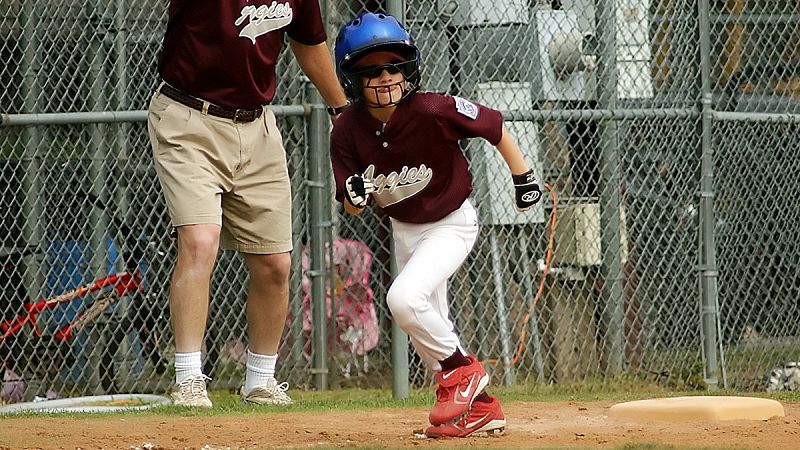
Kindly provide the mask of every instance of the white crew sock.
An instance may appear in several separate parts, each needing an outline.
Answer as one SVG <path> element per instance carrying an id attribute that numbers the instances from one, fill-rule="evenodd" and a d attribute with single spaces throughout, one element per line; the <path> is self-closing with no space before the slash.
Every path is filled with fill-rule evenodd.
<path id="1" fill-rule="evenodd" d="M 188 353 L 175 353 L 175 370 L 176 384 L 178 384 L 190 376 L 195 375 L 202 375 L 202 368 L 201 351 Z"/>
<path id="2" fill-rule="evenodd" d="M 249 393 L 256 387 L 266 385 L 267 379 L 274 377 L 277 355 L 263 355 L 252 353 L 249 349 L 247 352 L 247 366 L 244 390 L 245 395 Z"/>

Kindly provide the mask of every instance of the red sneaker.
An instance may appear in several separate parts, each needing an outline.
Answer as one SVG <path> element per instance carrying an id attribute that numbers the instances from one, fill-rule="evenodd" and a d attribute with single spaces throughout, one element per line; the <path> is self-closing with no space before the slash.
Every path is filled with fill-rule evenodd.
<path id="1" fill-rule="evenodd" d="M 443 371 L 437 374 L 438 387 L 436 391 L 436 401 L 429 415 L 429 420 L 432 425 L 440 425 L 458 418 L 466 414 L 473 402 L 476 396 L 482 392 L 488 384 L 489 377 L 481 363 L 473 355 L 466 355 L 471 362 L 469 366 L 463 366 L 447 371 Z"/>
<path id="2" fill-rule="evenodd" d="M 469 413 L 454 422 L 429 427 L 424 433 L 429 437 L 435 438 L 444 437 L 463 437 L 479 435 L 490 435 L 503 433 L 506 425 L 506 420 L 498 399 L 495 397 L 491 397 L 491 402 L 474 402 L 469 411 Z"/>

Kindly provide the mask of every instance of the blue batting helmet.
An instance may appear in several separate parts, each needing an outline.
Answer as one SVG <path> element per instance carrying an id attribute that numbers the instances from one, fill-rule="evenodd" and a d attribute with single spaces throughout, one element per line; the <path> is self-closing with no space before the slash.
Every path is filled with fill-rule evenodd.
<path id="1" fill-rule="evenodd" d="M 361 78 L 350 69 L 363 56 L 374 51 L 388 51 L 398 53 L 406 57 L 407 63 L 403 71 L 406 81 L 411 85 L 406 95 L 418 89 L 420 84 L 420 53 L 408 31 L 393 16 L 382 13 L 363 12 L 341 28 L 335 42 L 335 58 L 337 75 L 346 94 L 353 101 L 360 99 L 362 93 Z"/>

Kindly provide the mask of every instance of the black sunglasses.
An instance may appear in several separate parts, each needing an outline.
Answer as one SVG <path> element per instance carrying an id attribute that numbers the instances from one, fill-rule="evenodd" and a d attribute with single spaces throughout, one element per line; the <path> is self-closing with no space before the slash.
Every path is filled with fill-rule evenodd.
<path id="1" fill-rule="evenodd" d="M 354 73 L 360 76 L 368 78 L 376 78 L 380 76 L 385 69 L 390 74 L 396 74 L 401 72 L 405 73 L 407 66 L 412 61 L 404 61 L 406 62 L 388 63 L 374 66 L 370 66 L 359 69 Z"/>

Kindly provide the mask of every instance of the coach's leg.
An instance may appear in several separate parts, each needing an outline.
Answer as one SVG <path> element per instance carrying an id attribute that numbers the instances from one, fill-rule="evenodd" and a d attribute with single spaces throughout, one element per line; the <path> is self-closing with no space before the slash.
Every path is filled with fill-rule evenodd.
<path id="1" fill-rule="evenodd" d="M 268 355 L 276 354 L 281 341 L 283 326 L 286 320 L 288 309 L 289 287 L 289 276 L 291 260 L 288 252 L 269 255 L 245 254 L 245 261 L 250 273 L 250 279 L 246 309 L 248 328 L 248 336 L 249 348 L 253 353 Z"/>
<path id="2" fill-rule="evenodd" d="M 175 377 L 176 387 L 171 395 L 175 404 L 183 406 L 212 407 L 206 392 L 206 378 L 202 373 L 201 349 L 208 315 L 210 280 L 219 246 L 220 226 L 211 224 L 185 225 L 177 228 L 178 244 L 178 253 L 175 267 L 171 278 L 169 298 L 171 323 L 175 341 Z"/>
<path id="3" fill-rule="evenodd" d="M 175 267 L 171 278 L 169 300 L 172 325 L 177 353 L 192 353 L 201 351 L 208 313 L 210 280 L 218 251 L 220 226 L 211 224 L 181 226 L 177 228 L 178 244 L 178 252 Z"/>
<path id="4" fill-rule="evenodd" d="M 246 402 L 261 404 L 285 405 L 293 403 L 285 391 L 289 386 L 285 383 L 278 384 L 275 378 L 277 355 L 288 310 L 289 286 L 289 277 L 291 262 L 290 254 L 287 252 L 267 255 L 253 254 L 245 254 L 245 261 L 250 273 L 250 279 L 246 309 L 248 328 L 248 341 L 247 364 L 245 383 L 240 393 Z"/>

